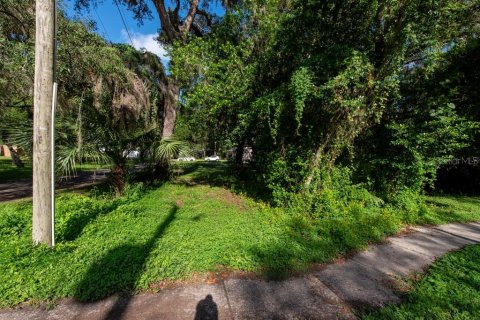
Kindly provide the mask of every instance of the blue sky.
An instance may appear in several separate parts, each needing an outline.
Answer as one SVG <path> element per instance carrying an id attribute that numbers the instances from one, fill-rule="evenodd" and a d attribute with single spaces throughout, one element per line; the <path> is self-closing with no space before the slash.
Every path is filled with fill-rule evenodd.
<path id="1" fill-rule="evenodd" d="M 131 44 L 129 37 L 118 10 L 113 0 L 106 0 L 100 1 L 96 7 L 91 7 L 89 11 L 75 12 L 74 7 L 74 0 L 64 0 L 63 5 L 68 16 L 95 21 L 97 26 L 97 33 L 104 37 L 106 40 L 117 43 L 127 43 Z M 134 18 L 132 13 L 124 6 L 120 5 L 120 9 L 125 20 L 126 26 L 131 37 L 133 44 L 137 49 L 143 48 L 158 55 L 166 65 L 169 59 L 166 52 L 154 38 L 158 35 L 158 30 L 160 27 L 160 21 L 152 3 L 151 8 L 152 14 L 152 19 L 144 19 L 142 26 Z M 223 14 L 223 10 L 218 3 L 215 3 L 209 8 L 221 16 Z"/>

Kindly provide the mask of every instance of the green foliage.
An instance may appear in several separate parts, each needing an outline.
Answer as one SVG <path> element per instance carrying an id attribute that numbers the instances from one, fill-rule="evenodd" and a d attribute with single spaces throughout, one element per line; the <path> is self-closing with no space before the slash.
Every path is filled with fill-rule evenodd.
<path id="1" fill-rule="evenodd" d="M 303 67 L 293 73 L 290 81 L 289 88 L 292 98 L 293 103 L 295 108 L 295 119 L 297 126 L 297 132 L 300 128 L 303 114 L 305 108 L 306 100 L 312 92 L 313 90 L 312 76 L 310 72 L 307 68 Z"/>
<path id="2" fill-rule="evenodd" d="M 153 144 L 150 151 L 155 162 L 167 165 L 169 165 L 171 160 L 176 156 L 179 157 L 185 157 L 190 156 L 191 152 L 190 146 L 184 141 L 179 140 L 173 137 L 160 140 L 160 142 Z"/>
<path id="3" fill-rule="evenodd" d="M 423 188 L 434 181 L 437 167 L 458 154 L 478 151 L 478 56 L 478 1 L 333 1 L 237 1 L 201 38 L 189 33 L 169 42 L 172 60 L 168 80 L 180 85 L 180 119 L 176 125 L 177 138 L 161 139 L 161 106 L 164 101 L 166 74 L 157 56 L 136 51 L 128 45 L 110 45 L 93 32 L 92 25 L 59 17 L 58 88 L 57 159 L 62 170 L 72 172 L 82 162 L 113 163 L 112 176 L 117 197 L 96 191 L 89 195 L 66 194 L 57 199 L 57 246 L 52 249 L 30 245 L 31 228 L 29 203 L 11 203 L 0 206 L 0 240 L 3 244 L 0 261 L 6 272 L 0 273 L 0 306 L 73 297 L 83 300 L 95 300 L 117 292 L 147 289 L 159 281 L 185 279 L 193 274 L 224 269 L 262 272 L 276 278 L 308 267 L 313 262 L 325 262 L 394 233 L 406 224 L 480 220 L 477 198 L 422 197 Z M 6 19 L 0 19 L 1 44 L 0 114 L 9 124 L 0 128 L 1 140 L 16 143 L 29 153 L 32 132 L 24 129 L 31 119 L 32 33 L 32 1 L 17 3 L 7 0 L 0 7 L 26 17 L 25 25 Z M 125 185 L 128 151 L 138 151 L 149 173 L 165 173 L 173 156 L 187 154 L 190 145 L 225 153 L 251 146 L 254 157 L 249 166 L 242 166 L 240 154 L 236 158 L 239 178 L 247 172 L 248 182 L 224 173 L 225 164 L 193 164 L 172 166 L 181 175 L 177 181 L 146 190 L 143 185 Z M 231 188 L 240 193 L 255 194 L 257 186 L 278 209 L 229 192 L 219 186 Z M 139 19 L 149 12 L 142 1 L 131 6 Z"/>
<path id="4" fill-rule="evenodd" d="M 347 165 L 353 168 L 354 180 L 365 183 L 368 188 L 388 199 L 406 188 L 419 192 L 434 181 L 437 167 L 474 142 L 474 129 L 478 126 L 453 101 L 459 101 L 458 95 L 434 94 L 438 81 L 430 77 L 445 67 L 446 56 L 474 41 L 478 16 L 469 14 L 479 6 L 478 2 L 436 1 L 426 3 L 393 1 L 266 1 L 259 3 L 247 2 L 228 13 L 208 36 L 174 46 L 172 56 L 176 62 L 171 71 L 184 88 L 181 130 L 185 136 L 205 145 L 220 144 L 223 150 L 246 145 L 253 147 L 255 157 L 253 167 L 262 174 L 259 179 L 271 190 L 273 199 L 287 198 L 283 194 L 296 193 L 322 186 L 321 176 L 336 167 Z M 446 82 L 444 88 L 452 88 Z"/>
<path id="5" fill-rule="evenodd" d="M 101 37 L 94 33 L 94 25 L 87 22 L 71 20 L 59 11 L 58 22 L 58 38 L 57 67 L 58 99 L 56 122 L 57 169 L 65 175 L 75 174 L 77 165 L 83 162 L 96 162 L 100 165 L 111 164 L 117 167 L 122 167 L 126 164 L 125 157 L 131 151 L 137 151 L 159 139 L 159 105 L 162 99 L 160 87 L 166 76 L 159 57 L 148 53 L 142 53 L 126 45 L 110 45 Z M 25 126 L 31 128 L 32 112 L 33 56 L 34 50 L 32 21 L 34 16 L 34 1 L 15 3 L 9 1 L 0 3 L 2 18 L 0 24 L 0 33 L 7 35 L 2 40 L 1 61 L 2 77 L 0 81 L 0 114 L 7 116 L 0 129 L 0 138 L 4 141 L 19 146 L 27 156 L 31 156 L 32 130 L 25 130 Z M 120 179 L 114 179 L 121 190 L 124 169 L 118 171 Z"/>
<path id="6" fill-rule="evenodd" d="M 357 161 L 358 173 L 364 180 L 367 176 L 375 186 L 375 189 L 387 194 L 393 194 L 406 187 L 420 192 L 425 186 L 433 187 L 438 168 L 453 157 L 463 155 L 472 156 L 472 151 L 466 153 L 474 147 L 479 125 L 478 119 L 473 112 L 464 113 L 468 103 L 458 103 L 459 98 L 456 92 L 459 88 L 438 86 L 439 79 L 444 77 L 443 73 L 444 65 L 438 65 L 434 68 L 413 70 L 402 83 L 403 94 L 408 97 L 391 105 L 386 109 L 385 116 L 380 124 L 372 129 L 363 137 L 357 141 L 358 155 Z M 449 52 L 442 55 L 439 59 L 443 59 L 455 53 Z M 424 92 L 430 92 L 427 96 Z"/>
<path id="7" fill-rule="evenodd" d="M 427 216 L 431 216 L 431 209 L 428 208 L 422 196 L 419 195 L 418 192 L 408 189 L 404 189 L 393 196 L 393 197 L 390 201 L 391 205 L 398 210 L 401 214 L 400 219 L 405 222 L 409 224 L 413 224 L 425 221 Z"/>
<path id="8" fill-rule="evenodd" d="M 471 144 L 473 135 L 473 131 L 478 125 L 459 116 L 455 110 L 454 105 L 449 103 L 443 105 L 437 102 L 439 106 L 430 109 L 430 114 L 425 117 L 417 116 L 402 123 L 393 123 L 387 127 L 393 132 L 393 139 L 392 143 L 395 148 L 402 149 L 410 153 L 415 162 L 413 164 L 417 169 L 417 173 L 406 170 L 402 170 L 404 176 L 416 177 L 418 180 L 416 184 L 412 183 L 404 182 L 403 185 L 414 187 L 418 190 L 422 188 L 424 183 L 428 183 L 432 184 L 437 168 L 451 158 L 454 151 L 459 150 Z M 425 118 L 422 122 L 417 120 L 421 118 Z"/>
<path id="9" fill-rule="evenodd" d="M 457 252 L 448 255 L 440 259 L 428 269 L 427 274 L 418 281 L 409 280 L 411 291 L 407 293 L 402 304 L 395 306 L 388 306 L 364 315 L 363 319 L 478 319 L 480 315 L 480 245 L 468 247 Z"/>
<path id="10" fill-rule="evenodd" d="M 3 35 L 3 31 L 0 26 L 0 32 L 2 36 L 0 40 L 0 69 L 2 72 L 0 79 L 0 115 L 4 116 L 4 113 L 11 108 L 16 107 L 25 112 L 26 107 L 32 105 L 32 99 L 30 91 L 32 86 L 34 59 L 32 48 L 32 42 L 14 41 L 10 40 Z M 0 20 L 8 20 L 2 17 Z"/>
<path id="11" fill-rule="evenodd" d="M 29 214 L 30 206 L 24 204 L 20 204 L 16 206 L 8 206 L 2 207 L 2 217 L 0 227 L 0 235 L 13 237 L 18 236 L 26 229 L 30 227 L 31 229 L 31 220 Z"/>

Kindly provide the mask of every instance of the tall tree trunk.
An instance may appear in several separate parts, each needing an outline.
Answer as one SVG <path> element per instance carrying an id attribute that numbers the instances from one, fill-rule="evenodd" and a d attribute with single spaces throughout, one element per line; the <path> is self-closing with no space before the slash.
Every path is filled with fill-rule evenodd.
<path id="1" fill-rule="evenodd" d="M 172 79 L 168 79 L 168 82 L 165 88 L 164 109 L 163 125 L 163 129 L 162 138 L 167 138 L 172 137 L 176 119 L 176 111 L 179 95 L 179 87 L 177 83 Z"/>
<path id="2" fill-rule="evenodd" d="M 153 180 L 157 179 L 162 180 L 166 180 L 169 178 L 170 168 L 168 163 L 161 162 L 157 162 L 155 165 L 152 176 Z"/>
<path id="3" fill-rule="evenodd" d="M 83 135 L 83 130 L 82 132 L 83 124 L 82 109 L 83 97 L 83 93 L 82 96 L 82 100 L 80 104 L 79 103 L 77 118 L 77 141 L 76 152 L 77 156 L 76 156 L 79 163 L 82 163 L 82 159 Z"/>
<path id="4" fill-rule="evenodd" d="M 315 173 L 316 168 L 317 170 L 317 164 L 320 158 L 321 153 L 322 149 L 318 148 L 315 154 L 310 161 L 308 173 L 306 179 L 305 177 L 304 187 L 307 188 L 310 186 L 313 180 Z"/>
<path id="5" fill-rule="evenodd" d="M 120 159 L 122 160 L 117 161 L 113 167 L 111 171 L 111 177 L 113 186 L 117 197 L 122 196 L 124 192 L 125 186 L 125 175 L 126 171 L 125 167 L 125 163 L 124 159 Z"/>
<path id="6" fill-rule="evenodd" d="M 237 145 L 235 155 L 235 166 L 237 169 L 242 167 L 243 163 L 243 158 L 245 146 L 246 145 L 245 140 L 243 140 Z"/>
<path id="7" fill-rule="evenodd" d="M 320 161 L 321 160 L 325 150 L 326 144 L 328 142 L 326 142 L 319 146 L 318 146 L 314 154 L 310 160 L 309 165 L 308 173 L 306 178 L 305 179 L 304 184 L 305 190 L 309 188 L 312 182 L 316 172 L 318 169 Z"/>
<path id="8" fill-rule="evenodd" d="M 43 243 L 52 246 L 52 225 L 51 220 L 52 204 L 51 153 L 52 144 L 50 139 L 51 121 L 51 111 L 53 92 L 54 20 L 54 12 L 55 0 L 36 0 L 36 27 L 35 52 L 34 108 L 33 167 L 33 216 L 32 239 L 35 244 Z"/>
<path id="9" fill-rule="evenodd" d="M 24 164 L 21 159 L 17 152 L 13 147 L 11 144 L 7 144 L 12 160 L 12 163 L 18 167 L 16 168 L 23 168 L 24 166 Z"/>

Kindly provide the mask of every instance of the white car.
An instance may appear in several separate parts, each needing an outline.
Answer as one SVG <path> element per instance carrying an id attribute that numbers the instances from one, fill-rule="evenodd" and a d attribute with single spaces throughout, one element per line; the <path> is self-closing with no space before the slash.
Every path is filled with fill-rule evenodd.
<path id="1" fill-rule="evenodd" d="M 182 158 L 178 158 L 177 161 L 184 161 L 189 162 L 197 160 L 193 157 L 180 157 Z"/>
<path id="2" fill-rule="evenodd" d="M 127 159 L 138 159 L 140 156 L 140 151 L 139 151 L 133 150 L 135 151 L 124 151 L 124 153 Z"/>
<path id="3" fill-rule="evenodd" d="M 220 159 L 220 157 L 218 156 L 209 156 L 211 157 L 207 157 L 206 156 L 205 161 L 219 161 Z"/>

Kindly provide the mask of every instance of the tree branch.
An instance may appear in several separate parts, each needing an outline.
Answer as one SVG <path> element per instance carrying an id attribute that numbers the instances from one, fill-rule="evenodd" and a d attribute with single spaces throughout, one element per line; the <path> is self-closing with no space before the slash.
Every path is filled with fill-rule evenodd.
<path id="1" fill-rule="evenodd" d="M 174 10 L 174 12 L 176 12 L 178 14 L 180 7 L 180 0 L 176 0 L 176 6 Z"/>
<path id="2" fill-rule="evenodd" d="M 197 14 L 203 16 L 205 18 L 208 27 L 212 27 L 212 15 L 208 14 L 206 11 L 199 9 L 197 9 Z"/>
<path id="3" fill-rule="evenodd" d="M 200 27 L 201 26 L 199 26 L 195 23 L 193 23 L 191 27 L 191 31 L 193 31 L 193 32 L 196 36 L 201 37 L 203 36 L 203 33 Z"/>
<path id="4" fill-rule="evenodd" d="M 164 0 L 153 0 L 155 6 L 160 18 L 162 24 L 162 28 L 166 34 L 169 41 L 173 42 L 174 40 L 178 39 L 179 36 L 175 30 L 171 22 L 166 9 L 165 5 Z"/>
<path id="5" fill-rule="evenodd" d="M 184 34 L 184 35 L 189 32 L 194 19 L 196 13 L 197 13 L 199 2 L 199 0 L 192 0 L 190 6 L 188 13 L 182 26 L 181 25 L 181 30 Z"/>
<path id="6" fill-rule="evenodd" d="M 23 34 L 28 36 L 29 34 L 28 30 L 25 27 L 25 25 L 22 20 L 14 15 L 13 13 L 6 11 L 0 9 L 0 13 L 2 13 L 11 17 L 19 22 L 21 31 L 23 32 Z"/>

